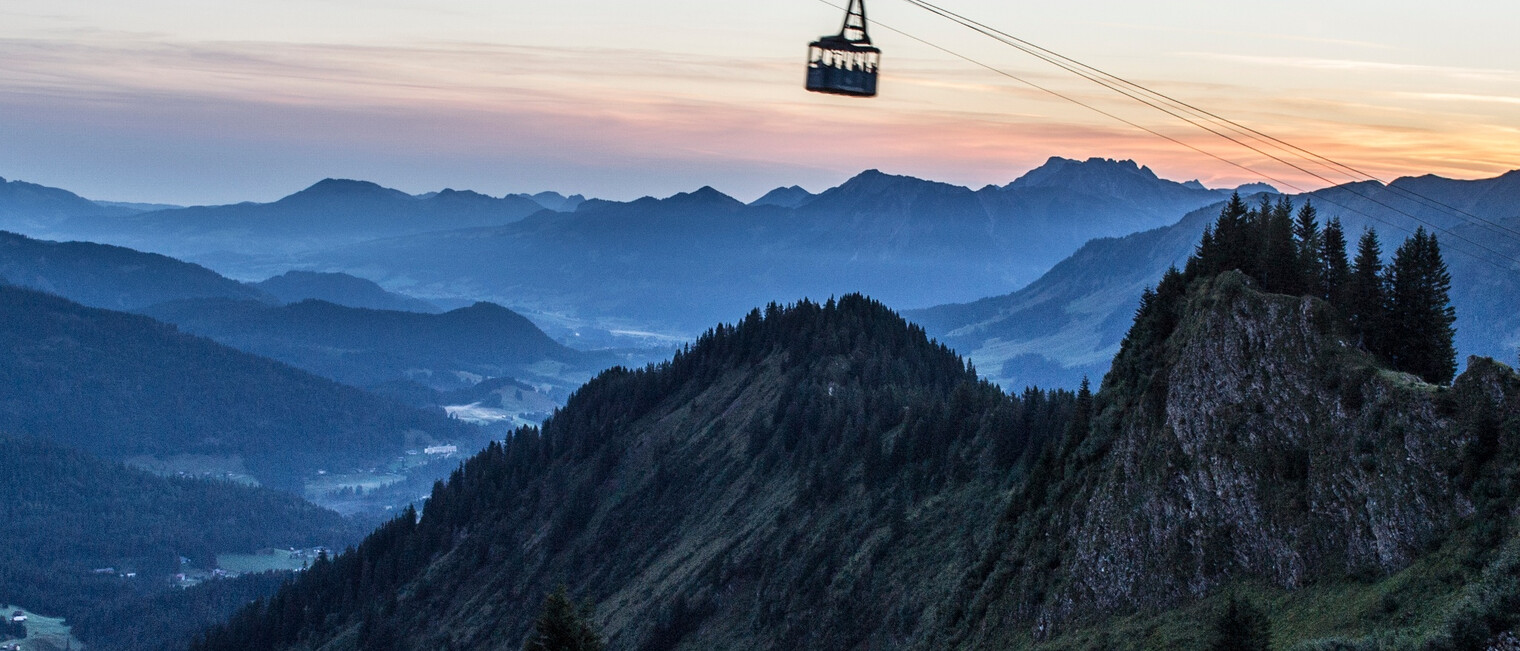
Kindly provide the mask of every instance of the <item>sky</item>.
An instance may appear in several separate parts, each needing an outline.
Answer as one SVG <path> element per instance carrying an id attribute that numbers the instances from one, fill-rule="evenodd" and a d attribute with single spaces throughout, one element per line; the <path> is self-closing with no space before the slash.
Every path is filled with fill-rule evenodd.
<path id="1" fill-rule="evenodd" d="M 975 187 L 1007 183 L 1052 156 L 1134 159 L 1167 178 L 1224 186 L 1265 179 L 1287 190 L 1348 180 L 1328 172 L 1306 174 L 1178 122 L 898 0 L 868 0 L 873 38 L 884 51 L 880 97 L 866 100 L 810 94 L 801 89 L 807 42 L 838 30 L 843 11 L 822 0 L 727 1 L 484 0 L 132 0 L 0 0 L 0 177 L 66 188 L 92 199 L 190 204 L 272 201 L 327 177 L 364 179 L 417 194 L 449 187 L 494 194 L 551 190 L 614 199 L 667 195 L 708 185 L 747 201 L 774 187 L 797 185 L 818 192 L 870 168 Z M 1487 178 L 1520 167 L 1520 3 L 1318 1 L 1234 2 L 1075 0 L 1057 3 L 941 0 L 949 9 L 1383 178 L 1430 173 L 1459 178 Z M 950 55 L 942 47 L 1185 143 L 1177 144 Z"/>

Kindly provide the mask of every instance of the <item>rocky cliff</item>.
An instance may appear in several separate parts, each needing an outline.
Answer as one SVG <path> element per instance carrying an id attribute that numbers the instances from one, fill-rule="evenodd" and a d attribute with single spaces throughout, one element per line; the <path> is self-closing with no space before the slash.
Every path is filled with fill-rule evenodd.
<path id="1" fill-rule="evenodd" d="M 1430 386 L 1411 376 L 1381 370 L 1339 332 L 1329 306 L 1317 300 L 1265 294 L 1253 289 L 1249 278 L 1234 272 L 1194 282 L 1169 333 L 1143 351 L 1134 333 L 1099 395 L 1090 430 L 1046 455 L 1026 489 L 1011 504 L 997 545 L 967 583 L 968 608 L 951 627 L 955 641 L 968 648 L 996 648 L 1023 636 L 1044 640 L 1078 625 L 1118 614 L 1157 612 L 1200 598 L 1233 581 L 1252 580 L 1291 590 L 1322 580 L 1384 576 L 1407 567 L 1475 512 L 1460 470 L 1474 452 L 1473 411 L 1504 406 L 1515 415 L 1515 376 L 1493 362 L 1474 361 L 1453 388 Z"/>

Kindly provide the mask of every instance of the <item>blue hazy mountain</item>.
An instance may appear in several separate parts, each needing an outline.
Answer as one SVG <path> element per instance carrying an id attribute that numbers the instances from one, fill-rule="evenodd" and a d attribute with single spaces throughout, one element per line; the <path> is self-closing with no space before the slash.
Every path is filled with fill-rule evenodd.
<path id="1" fill-rule="evenodd" d="M 42 437 L 108 458 L 125 459 L 141 455 L 166 458 L 185 454 L 238 459 L 255 478 L 268 485 L 293 489 L 322 468 L 364 468 L 391 461 L 418 440 L 464 441 L 478 435 L 474 428 L 446 418 L 444 414 L 403 407 L 366 392 L 188 334 L 144 316 L 87 307 L 50 295 L 12 286 L 0 286 L 0 377 L 0 428 L 9 433 Z"/>
<path id="2" fill-rule="evenodd" d="M 1084 374 L 1096 380 L 1107 370 L 1135 311 L 1140 290 L 1154 285 L 1169 266 L 1183 264 L 1203 232 L 1218 216 L 1220 204 L 1190 212 L 1174 225 L 1117 238 L 1101 238 L 1088 243 L 1036 281 L 1019 291 L 989 298 L 905 313 L 940 339 L 971 358 L 981 372 L 1011 390 L 1031 384 L 1074 387 Z M 1377 228 L 1387 255 L 1417 226 L 1435 227 L 1453 278 L 1452 300 L 1458 314 L 1457 341 L 1460 357 L 1476 354 L 1511 360 L 1520 341 L 1520 314 L 1513 308 L 1520 292 L 1520 202 L 1520 171 L 1490 179 L 1466 182 L 1433 176 L 1400 178 L 1387 187 L 1368 182 L 1330 188 L 1310 194 L 1322 221 L 1339 216 L 1353 245 L 1365 227 Z M 1441 204 L 1496 224 L 1492 226 L 1443 208 Z M 1409 190 L 1436 202 L 1418 200 L 1402 190 Z M 1293 197 L 1301 205 L 1306 197 Z"/>
<path id="3" fill-rule="evenodd" d="M 137 212 L 131 208 L 98 204 L 68 191 L 20 181 L 10 181 L 0 178 L 0 229 L 30 233 L 51 228 L 68 219 L 83 217 L 108 218 L 128 215 Z"/>
<path id="4" fill-rule="evenodd" d="M 300 262 L 314 269 L 358 272 L 390 288 L 431 299 L 470 297 L 495 301 L 526 312 L 572 318 L 606 328 L 691 335 L 716 320 L 759 304 L 866 291 L 892 305 L 912 307 L 1007 293 L 1031 281 L 1091 238 L 1122 235 L 1171 223 L 1182 213 L 1219 200 L 1218 193 L 1157 178 L 1152 172 L 1129 161 L 1056 159 L 1007 186 L 976 189 L 869 171 L 790 208 L 791 200 L 746 205 L 709 187 L 663 199 L 646 198 L 631 202 L 587 201 L 571 214 L 543 213 L 503 226 L 422 234 L 352 245 L 301 255 Z"/>
<path id="5" fill-rule="evenodd" d="M 516 195 L 526 197 L 534 201 L 544 208 L 556 212 L 572 212 L 587 200 L 585 196 L 578 194 L 566 196 L 556 192 L 542 192 L 530 195 Z"/>
<path id="6" fill-rule="evenodd" d="M 777 206 L 785 208 L 797 208 L 817 196 L 798 186 L 794 186 L 778 188 L 772 190 L 748 205 L 755 206 Z"/>
<path id="7" fill-rule="evenodd" d="M 536 200 L 519 194 L 496 198 L 469 191 L 447 190 L 416 196 L 363 181 L 328 179 L 273 203 L 244 203 L 220 206 L 201 206 L 113 216 L 86 215 L 63 221 L 38 234 L 54 237 L 68 237 L 124 245 L 181 257 L 200 256 L 218 252 L 235 257 L 248 254 L 291 252 L 377 238 L 433 231 L 506 224 L 546 209 Z"/>
<path id="8" fill-rule="evenodd" d="M 439 307 L 425 301 L 387 291 L 372 281 L 341 273 L 326 273 L 296 270 L 253 284 L 256 288 L 287 304 L 310 300 L 317 300 L 344 306 L 368 309 L 428 313 L 437 313 L 443 311 Z"/>
<path id="9" fill-rule="evenodd" d="M 616 360 L 607 354 L 581 354 L 555 342 L 522 316 L 499 306 L 481 304 L 439 315 L 443 310 L 422 301 L 384 291 L 372 282 L 348 275 L 293 271 L 253 285 L 236 282 L 201 266 L 127 248 L 80 242 L 51 242 L 0 232 L 0 277 L 8 283 L 54 294 L 88 306 L 143 313 L 179 325 L 181 329 L 348 384 L 367 386 L 408 379 L 441 389 L 457 389 L 481 378 L 505 375 L 544 382 L 567 391 Z"/>
<path id="10" fill-rule="evenodd" d="M 498 305 L 483 303 L 438 314 L 355 308 L 318 300 L 308 300 L 284 306 L 225 299 L 200 299 L 166 303 L 142 309 L 141 313 L 178 327 L 182 331 L 210 338 L 243 351 L 274 359 L 347 384 L 366 387 L 407 380 L 439 390 L 455 390 L 472 386 L 483 378 L 509 377 L 549 384 L 568 391 L 616 361 L 611 355 L 577 352 L 558 343 L 521 315 Z"/>
<path id="11" fill-rule="evenodd" d="M 59 295 L 89 306 L 120 310 L 131 310 L 168 301 L 196 298 L 223 298 L 241 300 L 274 300 L 259 289 L 226 278 L 207 268 L 160 255 L 120 247 L 84 242 L 56 242 L 34 239 L 8 232 L 0 232 L 0 274 L 10 283 Z"/>

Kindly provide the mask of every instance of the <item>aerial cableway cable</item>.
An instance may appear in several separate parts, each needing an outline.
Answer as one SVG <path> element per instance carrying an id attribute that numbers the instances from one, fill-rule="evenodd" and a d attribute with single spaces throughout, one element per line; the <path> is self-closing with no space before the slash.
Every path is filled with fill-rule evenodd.
<path id="1" fill-rule="evenodd" d="M 903 0 L 911 4 L 1038 58 L 1229 141 L 1285 164 L 1334 186 L 1333 181 L 1246 143 L 1178 114 L 1177 111 L 1188 111 L 1259 142 L 1274 141 L 1281 144 L 1274 147 L 1297 149 L 1330 164 L 1366 177 L 1386 187 L 1392 187 L 1378 179 L 1349 166 L 1256 131 L 1100 70 L 998 31 L 922 0 Z M 1117 115 L 1096 106 L 878 21 L 877 26 L 1106 117 L 1300 193 L 1309 194 L 1309 190 L 1245 164 L 1240 163 Z M 1370 196 L 1360 194 L 1350 186 L 1340 186 L 1359 198 L 1372 202 L 1496 257 L 1502 264 L 1477 253 L 1450 247 L 1457 251 L 1501 270 L 1512 270 L 1511 265 L 1520 266 L 1520 260 Z M 1317 199 L 1398 230 L 1409 233 L 1408 228 L 1323 195 Z M 1409 190 L 1400 189 L 1404 194 L 1418 197 L 1451 213 L 1460 213 L 1506 231 L 1511 230 Z M 1173 106 L 1158 106 L 1156 101 L 1123 90 L 1107 79 L 1159 98 Z M 836 9 L 842 8 L 827 0 L 818 1 Z M 1302 153 L 1293 155 L 1306 158 Z"/>
<path id="2" fill-rule="evenodd" d="M 1476 222 L 1505 237 L 1520 238 L 1520 230 L 1513 229 L 1401 186 L 1395 186 L 1372 174 L 1260 131 L 1106 71 L 1048 49 L 925 0 L 904 0 L 909 3 L 953 21 L 972 28 L 1018 49 L 1139 101 L 1145 101 L 1102 80 L 1109 80 L 1162 101 L 1179 110 L 1191 113 L 1199 118 L 1293 156 L 1313 162 L 1353 181 L 1374 181 L 1394 192 L 1465 221 Z M 1232 138 L 1167 111 L 1171 115 L 1187 121 L 1234 142 L 1332 185 L 1334 181 Z"/>
<path id="3" fill-rule="evenodd" d="M 1117 86 L 1100 75 L 1117 80 L 1155 96 L 1163 95 L 1058 54 L 1037 46 L 1026 45 L 1027 41 L 1003 33 L 922 0 L 903 0 L 906 2 L 1038 58 L 1062 69 L 1217 136 L 1318 179 L 1333 187 L 1337 185 L 1334 181 L 1310 170 L 1198 122 L 1156 102 Z M 1454 231 L 1387 203 L 1372 195 L 1359 192 L 1354 186 L 1339 186 L 1349 193 L 1429 227 L 1432 231 L 1444 233 L 1452 238 L 1491 255 L 1505 263 L 1500 264 L 1472 251 L 1460 251 L 1467 255 L 1501 269 L 1507 269 L 1511 264 L 1520 265 L 1520 259 L 1512 257 Z M 1408 228 L 1330 198 L 1321 196 L 1320 200 L 1358 214 L 1393 228 L 1407 232 Z M 1203 153 L 1302 193 L 1309 193 L 1304 188 L 1233 161 L 1229 161 L 1210 152 Z M 1440 202 L 1427 198 L 1430 203 L 1446 206 Z M 1070 101 L 1074 100 L 1058 93 L 1052 93 Z M 1154 130 L 1141 128 L 1154 135 L 1159 135 Z M 1197 147 L 1186 145 L 1195 151 L 1203 151 Z M 1480 220 L 1492 226 L 1499 226 L 1485 220 Z M 1456 215 L 1459 221 L 1471 222 Z M 1127 124 L 1138 126 L 1127 120 L 1122 120 Z M 1075 102 L 1091 109 L 1090 105 Z M 1173 142 L 1179 142 L 1174 138 L 1166 137 Z M 1377 181 L 1385 187 L 1390 187 L 1385 183 Z M 1082 68 L 1096 72 L 1086 72 Z M 1174 104 L 1184 104 L 1173 100 Z"/>

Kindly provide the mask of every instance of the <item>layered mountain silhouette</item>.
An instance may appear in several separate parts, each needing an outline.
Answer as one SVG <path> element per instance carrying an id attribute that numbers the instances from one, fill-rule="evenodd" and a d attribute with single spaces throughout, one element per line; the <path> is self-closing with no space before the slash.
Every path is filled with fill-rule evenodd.
<path id="1" fill-rule="evenodd" d="M 977 190 L 869 171 L 814 197 L 787 187 L 747 206 L 708 187 L 662 199 L 647 198 L 627 203 L 588 201 L 571 214 L 542 213 L 506 226 L 394 238 L 310 254 L 301 260 L 313 268 L 356 272 L 416 295 L 446 297 L 468 293 L 532 313 L 576 316 L 611 329 L 693 333 L 729 313 L 740 312 L 753 305 L 803 295 L 823 297 L 864 290 L 894 305 L 925 306 L 953 297 L 976 298 L 1019 288 L 1092 237 L 1119 235 L 1174 222 L 1178 215 L 1220 199 L 1217 193 L 1163 180 L 1131 162 L 1054 160 L 1011 185 Z"/>
<path id="2" fill-rule="evenodd" d="M 99 218 L 106 219 L 128 215 L 139 211 L 128 206 L 119 205 L 113 206 L 99 204 L 65 190 L 19 181 L 10 181 L 0 178 L 0 229 L 30 233 L 45 231 L 70 218 Z"/>
<path id="3" fill-rule="evenodd" d="M 406 379 L 441 391 L 470 387 L 483 378 L 508 377 L 548 383 L 567 391 L 617 360 L 610 355 L 579 352 L 558 344 L 523 316 L 495 304 L 483 303 L 439 314 L 355 308 L 313 299 L 282 306 L 226 299 L 200 299 L 165 303 L 142 309 L 140 313 L 250 353 L 272 358 L 349 385 L 367 387 Z"/>
<path id="4" fill-rule="evenodd" d="M 425 301 L 387 291 L 372 281 L 341 273 L 325 273 L 296 270 L 253 284 L 260 290 L 286 304 L 315 300 L 356 308 L 425 313 L 436 313 L 442 311 L 439 307 Z"/>
<path id="5" fill-rule="evenodd" d="M 316 249 L 369 239 L 434 231 L 505 224 L 546 209 L 540 202 L 521 194 L 496 198 L 469 191 L 446 190 L 417 197 L 365 181 L 328 179 L 270 204 L 246 203 L 222 206 L 202 206 L 144 212 L 122 216 L 80 215 L 31 234 L 57 238 L 70 237 L 152 250 L 183 258 L 219 253 L 234 258 L 252 253 L 273 254 Z"/>
<path id="6" fill-rule="evenodd" d="M 577 352 L 553 341 L 524 317 L 504 308 L 484 303 L 446 313 L 426 302 L 386 291 L 370 281 L 343 274 L 294 271 L 254 284 L 238 283 L 201 266 L 120 247 L 78 242 L 51 242 L 0 232 L 0 276 L 8 283 L 58 295 L 89 306 L 142 313 L 253 354 L 270 357 L 339 382 L 365 387 L 406 380 L 441 390 L 456 390 L 483 378 L 508 376 L 548 384 L 565 394 L 598 371 L 620 360 L 612 355 Z"/>
<path id="7" fill-rule="evenodd" d="M 132 310 L 163 302 L 196 298 L 218 298 L 275 301 L 272 296 L 255 287 L 250 287 L 224 277 L 204 267 L 163 256 L 120 247 L 83 242 L 56 242 L 32 239 L 15 233 L 0 232 L 0 273 L 9 283 L 59 295 L 88 306 L 119 310 Z"/>
<path id="8" fill-rule="evenodd" d="M 399 406 L 377 396 L 197 337 L 143 316 L 86 307 L 58 297 L 12 286 L 0 287 L 0 306 L 8 317 L 0 322 L 0 431 L 45 438 L 117 460 L 143 455 L 162 458 L 193 454 L 238 459 L 261 483 L 298 490 L 304 479 L 321 469 L 367 467 L 389 461 L 420 441 L 472 441 L 479 437 L 475 430 L 437 413 Z"/>
<path id="9" fill-rule="evenodd" d="M 1193 211 L 1171 226 L 1118 238 L 1093 240 L 1030 285 L 1012 294 L 907 313 L 935 336 L 970 357 L 981 372 L 1010 388 L 1027 384 L 1074 387 L 1083 376 L 1100 377 L 1117 351 L 1142 288 L 1155 285 L 1169 266 L 1180 265 L 1191 254 L 1200 234 L 1218 215 L 1220 205 Z M 1366 182 L 1293 197 L 1296 202 L 1313 201 L 1322 221 L 1338 216 L 1353 241 L 1367 226 L 1378 229 L 1386 252 L 1420 225 L 1432 230 L 1440 240 L 1453 280 L 1452 301 L 1458 313 L 1457 342 L 1459 352 L 1511 360 L 1520 344 L 1520 315 L 1508 307 L 1520 290 L 1515 261 L 1520 255 L 1520 171 L 1490 179 L 1467 182 L 1431 176 L 1397 179 L 1390 188 Z"/>

